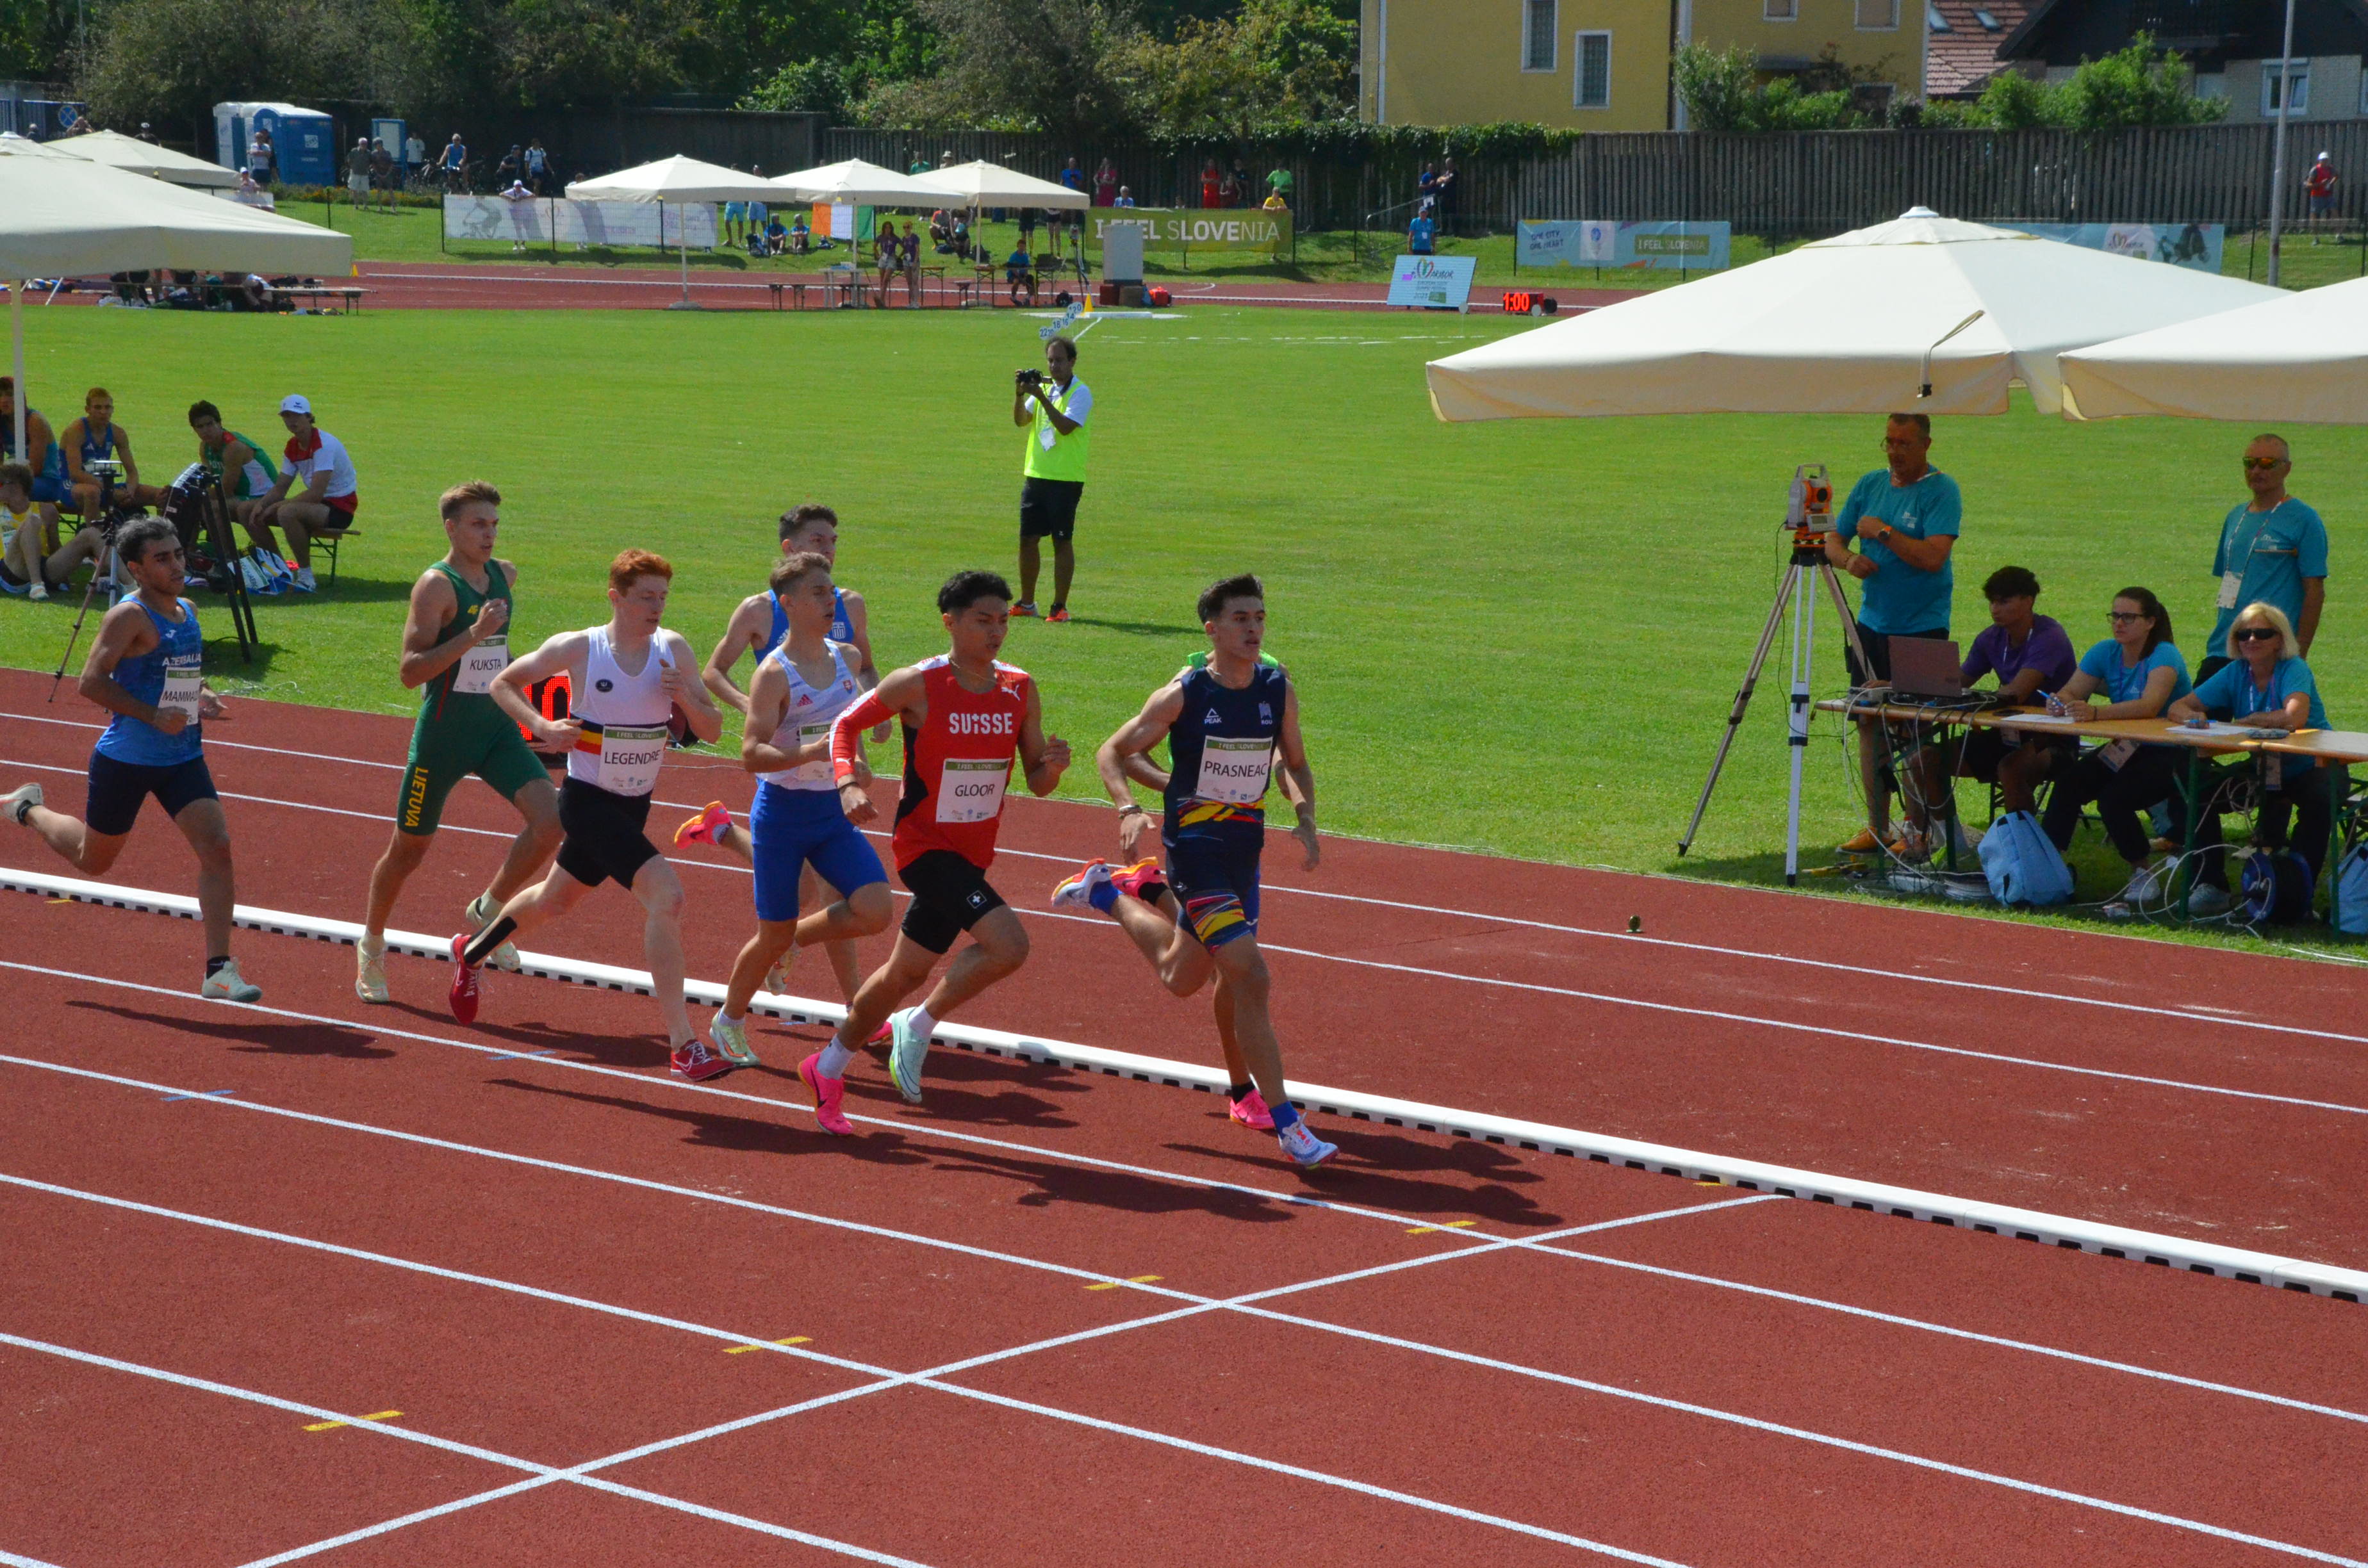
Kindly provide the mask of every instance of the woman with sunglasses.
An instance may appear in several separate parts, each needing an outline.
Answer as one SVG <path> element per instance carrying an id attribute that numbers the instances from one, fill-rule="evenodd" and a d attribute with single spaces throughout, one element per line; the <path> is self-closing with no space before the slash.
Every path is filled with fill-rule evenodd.
<path id="1" fill-rule="evenodd" d="M 2213 719 L 2256 728 L 2291 731 L 2330 727 L 2311 669 L 2301 656 L 2297 636 L 2287 615 L 2274 605 L 2254 601 L 2237 613 L 2224 651 L 2229 662 L 2168 710 L 2173 720 Z M 2264 753 L 2258 759 L 2259 842 L 2265 847 L 2285 845 L 2290 812 L 2296 822 L 2293 847 L 2314 874 L 2324 863 L 2332 824 L 2333 772 L 2305 758 Z M 2191 898 L 2190 910 L 2201 913 L 2226 906 L 2227 887 L 2219 814 L 2236 808 L 2234 797 L 2250 769 L 2232 768 L 2218 776 L 2205 794 L 2194 834 L 2200 851 L 2199 883 Z"/>
<path id="2" fill-rule="evenodd" d="M 2043 818 L 2043 829 L 2060 852 L 2068 848 L 2083 806 L 2093 801 L 2113 847 L 2134 869 L 2118 898 L 2133 904 L 2157 900 L 2163 891 L 2156 869 L 2147 866 L 2148 835 L 2139 814 L 2173 794 L 2181 748 L 2118 741 L 2055 766 L 2055 787 Z M 2052 704 L 2080 722 L 2155 718 L 2193 688 L 2185 659 L 2173 642 L 2169 615 L 2150 589 L 2129 586 L 2114 596 L 2107 618 L 2112 636 L 2089 648 Z"/>

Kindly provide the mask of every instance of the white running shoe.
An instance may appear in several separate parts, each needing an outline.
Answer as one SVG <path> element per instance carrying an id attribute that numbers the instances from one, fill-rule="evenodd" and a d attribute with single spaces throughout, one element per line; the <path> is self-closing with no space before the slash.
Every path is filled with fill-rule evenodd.
<path id="1" fill-rule="evenodd" d="M 37 782 L 26 784 L 0 798 L 0 813 L 17 825 L 24 825 L 27 813 L 30 808 L 44 805 L 43 788 Z"/>
<path id="2" fill-rule="evenodd" d="M 767 991 L 777 995 L 788 995 L 789 981 L 785 960 L 777 962 L 768 970 L 764 984 Z"/>
<path id="3" fill-rule="evenodd" d="M 487 898 L 482 893 L 468 905 L 463 918 L 472 931 L 481 930 L 500 915 L 501 906 L 485 907 Z M 512 942 L 505 940 L 487 957 L 486 965 L 508 972 L 518 972 L 522 966 L 518 951 Z"/>
<path id="4" fill-rule="evenodd" d="M 205 999 L 249 1003 L 258 1002 L 263 993 L 260 988 L 243 979 L 234 959 L 226 961 L 202 983 L 199 994 Z"/>
<path id="5" fill-rule="evenodd" d="M 366 941 L 358 943 L 358 967 L 355 989 L 358 997 L 367 1003 L 384 1004 L 391 1000 L 383 967 L 385 949 L 382 939 L 374 951 Z"/>
<path id="6" fill-rule="evenodd" d="M 909 1103 L 918 1105 L 922 1100 L 921 1080 L 928 1042 L 928 1036 L 914 1026 L 914 1013 L 918 1009 L 905 1009 L 893 1014 L 887 1023 L 892 1036 L 888 1064 L 891 1078 L 901 1096 Z"/>
<path id="7" fill-rule="evenodd" d="M 1086 865 L 1056 885 L 1049 899 L 1053 908 L 1086 911 L 1092 909 L 1092 896 L 1100 888 L 1109 884 L 1113 876 L 1106 862 L 1096 860 Z"/>
<path id="8" fill-rule="evenodd" d="M 2146 866 L 2136 867 L 2130 880 L 2116 896 L 2116 900 L 2142 908 L 2148 903 L 2160 902 L 2164 891 L 2157 868 Z"/>
<path id="9" fill-rule="evenodd" d="M 1338 1146 L 1315 1137 L 1303 1118 L 1278 1134 L 1282 1150 L 1298 1165 L 1304 1167 L 1315 1167 L 1326 1162 L 1338 1153 Z"/>
<path id="10" fill-rule="evenodd" d="M 2231 898 L 2227 890 L 2200 881 L 2191 889 L 2188 898 L 2188 913 L 2192 916 L 2208 917 L 2227 914 L 2231 904 Z"/>
<path id="11" fill-rule="evenodd" d="M 711 1032 L 715 1047 L 727 1060 L 739 1066 L 754 1066 L 761 1064 L 759 1057 L 749 1044 L 746 1037 L 746 1020 L 734 1021 L 719 1012 L 713 1021 Z"/>

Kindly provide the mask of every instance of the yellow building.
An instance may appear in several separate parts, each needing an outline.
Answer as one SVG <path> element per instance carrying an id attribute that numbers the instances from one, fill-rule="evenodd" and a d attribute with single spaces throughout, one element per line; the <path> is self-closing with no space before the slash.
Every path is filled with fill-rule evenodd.
<path id="1" fill-rule="evenodd" d="M 1675 36 L 1680 43 L 1690 40 L 1717 50 L 1739 46 L 1754 53 L 1761 72 L 1770 75 L 1800 73 L 1828 61 L 1849 71 L 1853 80 L 1886 83 L 1899 102 L 1922 98 L 1928 20 L 1924 0 L 1676 0 Z"/>
<path id="2" fill-rule="evenodd" d="M 1592 131 L 1656 131 L 1668 129 L 1672 0 L 1361 0 L 1362 118 L 1375 122 L 1426 125 L 1520 121 Z"/>

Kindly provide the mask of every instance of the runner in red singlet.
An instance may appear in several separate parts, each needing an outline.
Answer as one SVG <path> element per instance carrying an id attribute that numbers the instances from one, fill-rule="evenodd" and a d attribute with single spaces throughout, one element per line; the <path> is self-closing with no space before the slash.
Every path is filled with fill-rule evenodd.
<path id="1" fill-rule="evenodd" d="M 1027 673 L 996 659 L 1008 633 L 1012 594 L 1005 578 L 986 571 L 957 573 L 939 592 L 938 604 L 951 641 L 951 653 L 895 671 L 836 721 L 831 740 L 834 768 L 847 818 L 860 825 L 877 814 L 854 772 L 861 732 L 894 715 L 902 718 L 906 767 L 893 841 L 894 858 L 913 899 L 888 961 L 863 983 L 829 1046 L 801 1062 L 800 1075 L 815 1096 L 817 1122 L 827 1132 L 852 1131 L 840 1109 L 844 1071 L 854 1051 L 886 1022 L 891 1035 L 890 1074 L 905 1100 L 918 1104 L 924 1059 L 932 1030 L 951 1010 L 1020 967 L 1030 944 L 1018 918 L 986 881 L 1014 756 L 1031 793 L 1050 795 L 1071 759 L 1067 743 L 1043 733 L 1039 695 Z M 973 938 L 918 1007 L 890 1013 L 918 986 L 965 929 Z"/>

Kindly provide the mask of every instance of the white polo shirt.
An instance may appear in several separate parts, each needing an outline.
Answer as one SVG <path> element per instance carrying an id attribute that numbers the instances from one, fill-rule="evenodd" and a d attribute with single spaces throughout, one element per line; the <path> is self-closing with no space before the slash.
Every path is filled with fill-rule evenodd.
<path id="1" fill-rule="evenodd" d="M 351 460 L 341 441 L 316 426 L 310 433 L 309 439 L 292 437 L 284 448 L 284 455 L 299 483 L 299 488 L 319 472 L 329 475 L 324 499 L 334 500 L 354 495 L 358 491 L 358 476 Z"/>

